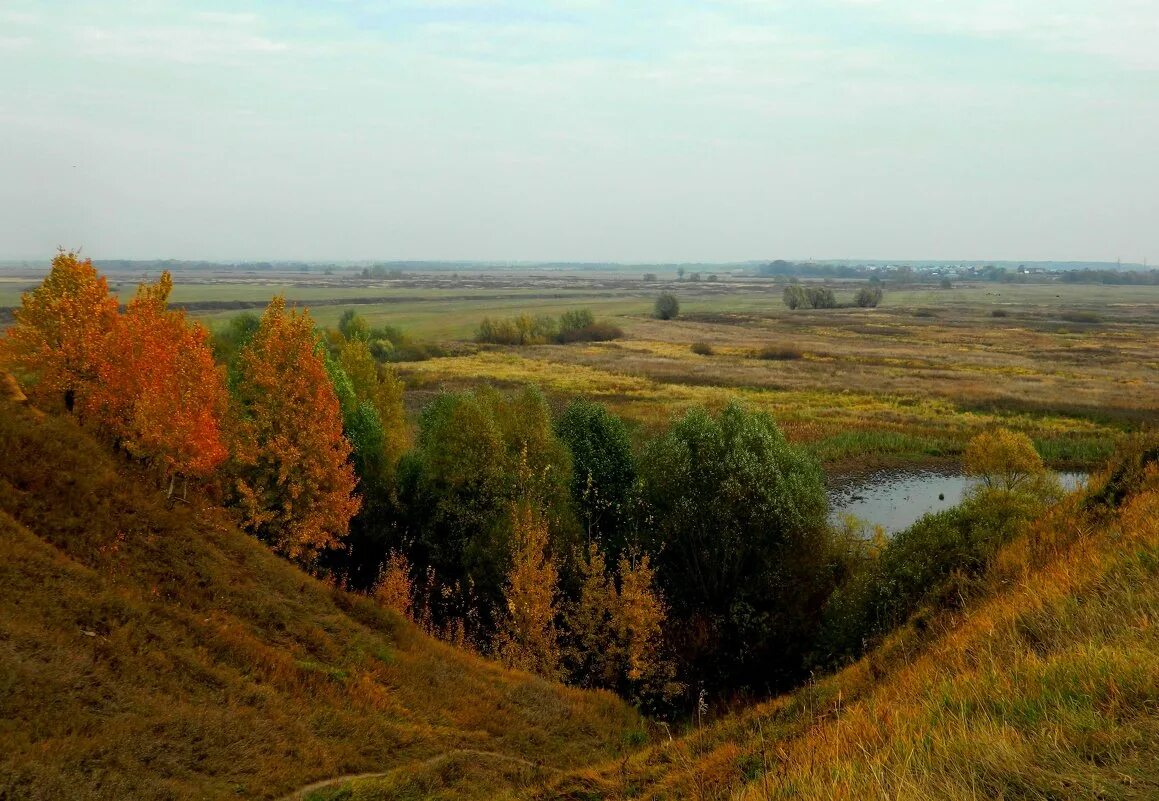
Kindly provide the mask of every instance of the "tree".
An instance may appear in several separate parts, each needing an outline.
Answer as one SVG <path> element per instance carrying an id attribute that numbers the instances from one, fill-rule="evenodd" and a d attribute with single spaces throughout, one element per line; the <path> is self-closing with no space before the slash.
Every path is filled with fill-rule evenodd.
<path id="1" fill-rule="evenodd" d="M 284 297 L 271 300 L 251 341 L 239 353 L 233 396 L 237 417 L 236 478 L 234 486 L 246 528 L 281 552 L 309 564 L 321 550 L 337 547 L 348 530 L 350 519 L 359 509 L 354 468 L 348 461 L 352 446 L 343 436 L 343 421 L 339 401 L 329 377 L 309 314 L 286 311 Z"/>
<path id="2" fill-rule="evenodd" d="M 405 537 L 416 544 L 411 554 L 421 568 L 434 567 L 443 583 L 474 593 L 479 629 L 471 635 L 480 640 L 492 635 L 505 606 L 504 587 L 511 556 L 512 509 L 529 502 L 547 522 L 554 552 L 564 558 L 573 553 L 577 536 L 569 501 L 571 462 L 569 453 L 553 431 L 544 395 L 531 388 L 507 396 L 487 387 L 470 392 L 440 394 L 427 406 L 420 417 L 417 447 L 401 460 L 398 471 Z M 465 597 L 446 598 L 445 608 L 433 610 L 435 617 L 464 613 Z"/>
<path id="3" fill-rule="evenodd" d="M 673 635 L 680 642 L 683 657 L 700 677 L 736 686 L 753 685 L 763 687 L 796 678 L 802 655 L 828 588 L 823 579 L 827 537 L 827 501 L 820 467 L 807 453 L 790 445 L 770 417 L 732 403 L 715 418 L 702 408 L 694 408 L 646 448 L 640 462 L 647 511 L 648 552 L 653 556 L 664 597 L 671 607 Z"/>
<path id="4" fill-rule="evenodd" d="M 1023 434 L 1003 428 L 997 428 L 974 436 L 967 445 L 964 457 L 964 466 L 966 474 L 980 479 L 987 488 L 998 489 L 1008 492 L 1026 488 L 1046 474 L 1046 469 L 1030 438 Z"/>
<path id="5" fill-rule="evenodd" d="M 668 320 L 676 318 L 679 313 L 679 302 L 676 296 L 669 292 L 663 292 L 657 298 L 654 305 L 654 317 L 663 320 Z"/>
<path id="6" fill-rule="evenodd" d="M 578 597 L 567 605 L 563 635 L 565 644 L 561 655 L 572 682 L 585 687 L 616 688 L 620 672 L 617 636 L 613 623 L 617 607 L 617 595 L 612 577 L 608 575 L 606 559 L 598 543 L 591 541 L 575 566 L 579 588 Z"/>
<path id="7" fill-rule="evenodd" d="M 228 401 L 223 372 L 215 365 L 207 331 L 199 324 L 188 321 L 184 311 L 168 309 L 168 298 L 172 289 L 172 276 L 166 271 L 155 284 L 142 284 L 122 315 L 118 315 L 98 358 L 98 384 L 80 400 L 84 415 L 101 427 L 131 454 L 154 463 L 170 482 L 170 493 L 176 476 L 204 476 L 212 472 L 228 456 L 221 429 Z"/>
<path id="8" fill-rule="evenodd" d="M 863 308 L 869 308 L 876 307 L 881 301 L 883 293 L 880 287 L 862 287 L 858 292 L 856 296 L 856 305 Z"/>
<path id="9" fill-rule="evenodd" d="M 341 346 L 338 359 L 339 365 L 349 378 L 356 396 L 360 402 L 370 403 L 377 412 L 384 435 L 385 458 L 388 468 L 392 470 L 397 461 L 410 445 L 410 437 L 403 400 L 405 387 L 392 366 L 378 363 L 371 354 L 369 344 L 360 337 L 343 342 Z"/>
<path id="10" fill-rule="evenodd" d="M 554 425 L 559 439 L 570 449 L 572 460 L 571 497 L 588 540 L 598 542 L 614 562 L 627 545 L 632 514 L 632 498 L 636 480 L 636 471 L 627 429 L 622 420 L 608 411 L 604 406 L 578 398 L 570 404 Z"/>
<path id="11" fill-rule="evenodd" d="M 647 554 L 623 554 L 619 560 L 620 587 L 613 614 L 613 628 L 617 637 L 622 660 L 620 692 L 630 697 L 660 700 L 669 698 L 680 689 L 672 685 L 674 667 L 664 655 L 663 629 L 666 621 L 666 608 L 655 588 L 654 573 Z"/>
<path id="12" fill-rule="evenodd" d="M 340 317 L 338 325 L 339 332 L 347 341 L 360 340 L 370 340 L 370 328 L 364 319 L 353 309 L 346 309 Z"/>
<path id="13" fill-rule="evenodd" d="M 76 400 L 92 389 L 97 379 L 98 366 L 107 335 L 114 327 L 118 312 L 116 299 L 110 294 L 106 279 L 97 272 L 90 259 L 81 260 L 76 252 L 62 250 L 53 258 L 49 274 L 38 288 L 23 295 L 21 307 L 15 311 L 15 324 L 8 330 L 0 347 L 0 363 L 13 371 L 31 397 L 37 402 L 62 401 L 70 411 Z"/>
<path id="14" fill-rule="evenodd" d="M 545 519 L 528 502 L 517 504 L 512 514 L 512 543 L 511 564 L 506 583 L 506 614 L 501 620 L 496 651 L 502 661 L 510 667 L 528 671 L 550 678 L 558 678 L 560 671 L 560 652 L 555 622 L 557 612 L 556 601 L 557 570 L 548 549 L 548 527 Z"/>
<path id="15" fill-rule="evenodd" d="M 791 284 L 785 287 L 783 294 L 783 299 L 785 304 L 789 309 L 794 310 L 801 308 L 809 308 L 808 301 L 804 288 L 796 284 Z"/>

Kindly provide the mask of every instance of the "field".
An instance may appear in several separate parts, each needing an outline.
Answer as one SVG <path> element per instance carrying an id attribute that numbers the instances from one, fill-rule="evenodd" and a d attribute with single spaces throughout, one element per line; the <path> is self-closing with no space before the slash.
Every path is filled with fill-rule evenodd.
<path id="1" fill-rule="evenodd" d="M 770 280 L 721 274 L 718 281 L 641 281 L 641 273 L 510 270 L 485 273 L 417 273 L 393 280 L 362 279 L 355 273 L 177 273 L 173 300 L 213 327 L 245 309 L 258 309 L 276 292 L 307 306 L 320 325 L 334 325 L 344 310 L 354 308 L 373 325 L 389 324 L 422 341 L 442 344 L 447 356 L 398 365 L 408 387 L 408 406 L 415 412 L 436 390 L 487 382 L 503 385 L 537 382 L 557 404 L 579 393 L 599 398 L 643 429 L 656 428 L 690 404 L 720 405 L 735 397 L 772 413 L 793 440 L 806 443 L 834 470 L 848 472 L 893 463 L 955 458 L 970 435 L 995 422 L 1027 432 L 1054 466 L 1090 467 L 1105 457 L 1121 434 L 1155 421 L 1159 408 L 1159 286 L 1116 287 L 1096 285 L 960 283 L 950 290 L 926 284 L 887 286 L 878 309 L 788 310 L 781 300 L 783 285 Z M 470 341 L 481 318 L 552 314 L 583 306 L 623 327 L 625 338 L 607 343 L 513 347 L 479 346 Z M 653 300 L 659 291 L 672 290 L 682 301 L 679 319 L 663 322 L 650 317 Z M 36 274 L 6 275 L 0 282 L 0 307 L 17 304 L 20 289 L 35 285 Z M 840 300 L 850 300 L 859 283 L 831 283 Z M 123 297 L 140 276 L 112 275 Z M 702 343 L 711 355 L 693 353 L 691 343 Z"/>

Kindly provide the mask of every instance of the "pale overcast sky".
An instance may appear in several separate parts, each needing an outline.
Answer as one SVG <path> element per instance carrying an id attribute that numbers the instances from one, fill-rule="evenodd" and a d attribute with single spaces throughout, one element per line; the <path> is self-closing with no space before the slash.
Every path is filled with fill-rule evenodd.
<path id="1" fill-rule="evenodd" d="M 1157 0 L 745 0 L 633 2 L 586 0 L 375 2 L 356 0 L 232 2 L 0 0 L 0 258 L 47 257 L 57 245 L 82 246 L 92 257 L 250 259 L 739 260 L 784 257 L 1089 259 L 1159 262 L 1159 7 Z"/>

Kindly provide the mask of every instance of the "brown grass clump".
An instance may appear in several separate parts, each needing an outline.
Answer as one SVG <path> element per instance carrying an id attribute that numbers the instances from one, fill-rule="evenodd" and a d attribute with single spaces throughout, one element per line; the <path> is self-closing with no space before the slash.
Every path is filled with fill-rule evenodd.
<path id="1" fill-rule="evenodd" d="M 24 407 L 0 400 L 0 637 L 0 797 L 28 799 L 276 798 L 322 778 L 406 768 L 452 752 L 472 766 L 441 779 L 462 797 L 489 797 L 482 789 L 511 771 L 511 758 L 557 770 L 613 757 L 625 737 L 640 730 L 639 716 L 609 693 L 575 691 L 497 665 L 427 638 L 398 613 L 315 580 L 239 531 L 223 513 L 204 500 L 170 505 L 128 466 L 111 456 L 68 418 L 35 418 Z"/>
<path id="2" fill-rule="evenodd" d="M 704 356 L 712 356 L 715 352 L 712 346 L 705 342 L 698 342 L 691 343 L 690 349 L 692 353 Z"/>
<path id="3" fill-rule="evenodd" d="M 784 361 L 801 359 L 804 355 L 803 351 L 796 346 L 780 344 L 770 344 L 763 347 L 757 351 L 756 356 L 758 359 Z"/>

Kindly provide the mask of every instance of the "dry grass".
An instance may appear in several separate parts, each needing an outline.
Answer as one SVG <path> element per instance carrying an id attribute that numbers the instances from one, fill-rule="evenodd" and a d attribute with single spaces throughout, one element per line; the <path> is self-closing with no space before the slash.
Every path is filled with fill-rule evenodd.
<path id="1" fill-rule="evenodd" d="M 613 757 L 642 724 L 636 713 L 610 694 L 572 690 L 505 669 L 431 640 L 401 618 L 368 600 L 326 586 L 272 555 L 263 545 L 236 531 L 222 513 L 205 502 L 169 507 L 147 479 L 113 458 L 68 419 L 35 417 L 25 408 L 0 400 L 0 631 L 0 798 L 27 799 L 275 798 L 322 777 L 417 766 L 446 753 L 467 749 L 508 755 L 557 769 Z M 509 780 L 510 765 L 492 757 L 467 770 L 444 772 L 443 782 L 465 796 L 488 797 L 474 788 Z"/>
<path id="2" fill-rule="evenodd" d="M 566 776 L 537 798 L 837 799 L 1140 799 L 1159 798 L 1159 516 L 1159 469 L 1152 465 L 1144 488 L 1111 514 L 1088 514 L 1074 495 L 1006 549 L 990 578 L 988 598 L 967 614 L 946 615 L 897 632 L 884 646 L 836 676 L 620 762 Z"/>

